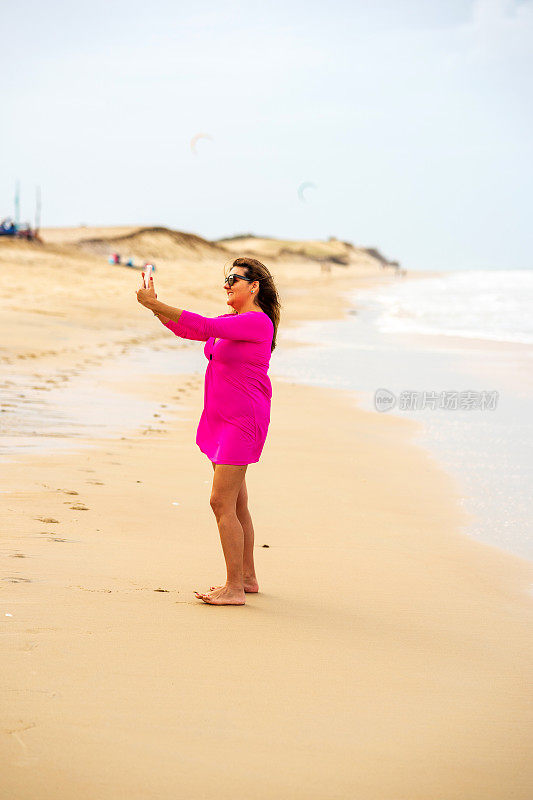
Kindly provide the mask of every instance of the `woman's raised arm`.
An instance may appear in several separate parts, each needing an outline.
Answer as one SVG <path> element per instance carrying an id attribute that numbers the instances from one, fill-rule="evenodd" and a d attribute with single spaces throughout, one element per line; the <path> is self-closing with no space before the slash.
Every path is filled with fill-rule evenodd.
<path id="1" fill-rule="evenodd" d="M 176 335 L 185 338 L 200 341 L 206 341 L 208 337 L 204 339 L 203 332 L 186 329 L 181 319 L 184 310 L 169 306 L 160 302 L 156 299 L 151 301 L 149 306 L 162 323 L 164 325 Z"/>
<path id="2" fill-rule="evenodd" d="M 188 339 L 200 341 L 207 341 L 208 336 L 204 336 L 202 331 L 189 330 L 180 320 L 178 321 L 168 320 L 162 323 L 176 335 Z"/>
<path id="3" fill-rule="evenodd" d="M 151 292 L 142 289 L 137 292 L 137 299 L 161 319 L 162 323 L 177 335 L 185 338 L 206 341 L 210 338 L 222 338 L 235 340 L 260 342 L 267 340 L 272 336 L 273 324 L 268 315 L 260 311 L 251 311 L 240 314 L 227 313 L 213 318 L 170 306 L 158 301 L 151 285 Z"/>
<path id="4" fill-rule="evenodd" d="M 186 338 L 206 341 L 210 338 L 222 338 L 235 340 L 259 342 L 269 339 L 272 335 L 272 322 L 266 313 L 254 312 L 246 312 L 242 314 L 224 314 L 214 318 L 202 316 L 196 313 L 182 310 L 177 322 L 169 321 L 166 325 L 178 335 Z"/>

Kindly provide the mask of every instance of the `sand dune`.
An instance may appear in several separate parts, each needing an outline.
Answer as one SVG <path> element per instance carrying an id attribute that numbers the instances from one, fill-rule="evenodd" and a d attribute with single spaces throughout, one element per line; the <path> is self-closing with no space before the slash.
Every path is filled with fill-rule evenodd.
<path id="1" fill-rule="evenodd" d="M 226 257 L 226 252 L 215 244 L 197 235 L 175 231 L 162 227 L 148 227 L 109 237 L 97 237 L 80 239 L 77 243 L 81 249 L 100 254 L 108 254 L 110 248 L 121 252 L 126 258 L 130 256 L 148 260 L 180 258 L 185 254 L 197 257 Z"/>
<path id="2" fill-rule="evenodd" d="M 357 247 L 351 243 L 331 237 L 326 241 L 317 240 L 299 241 L 254 236 L 249 234 L 245 234 L 240 236 L 230 237 L 218 240 L 217 243 L 232 253 L 239 250 L 243 250 L 258 257 L 278 258 L 289 257 L 299 257 L 314 261 L 330 261 L 337 264 L 346 265 L 350 264 L 387 266 L 395 263 L 388 260 L 375 248 Z"/>
<path id="3" fill-rule="evenodd" d="M 158 226 L 124 226 L 120 227 L 107 227 L 51 228 L 42 230 L 41 237 L 45 244 L 73 246 L 80 250 L 99 255 L 107 255 L 112 251 L 120 252 L 124 260 L 131 256 L 145 260 L 189 258 L 192 254 L 196 258 L 227 258 L 247 255 L 275 262 L 291 261 L 330 262 L 341 266 L 356 265 L 360 267 L 381 268 L 396 264 L 391 262 L 375 248 L 358 247 L 351 243 L 331 237 L 327 241 L 317 240 L 288 240 L 247 234 L 210 241 L 198 235 Z"/>

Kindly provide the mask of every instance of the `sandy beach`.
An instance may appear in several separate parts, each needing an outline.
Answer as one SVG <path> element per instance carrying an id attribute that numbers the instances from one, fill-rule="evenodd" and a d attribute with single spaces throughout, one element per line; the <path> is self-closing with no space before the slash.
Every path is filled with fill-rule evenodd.
<path id="1" fill-rule="evenodd" d="M 12 450 L 2 462 L 2 568 L 1 601 L 3 679 L 1 689 L 0 797 L 19 800 L 228 799 L 238 794 L 260 800 L 352 800 L 530 800 L 533 783 L 531 752 L 531 563 L 460 534 L 466 515 L 459 505 L 456 485 L 439 462 L 412 442 L 418 423 L 360 410 L 352 393 L 273 379 L 272 418 L 261 462 L 249 466 L 246 477 L 255 532 L 259 595 L 248 595 L 245 607 L 207 606 L 192 595 L 224 580 L 224 563 L 214 516 L 209 504 L 213 468 L 193 442 L 203 402 L 202 377 L 197 373 L 120 378 L 121 390 L 158 407 L 138 428 L 96 438 L 78 432 L 71 450 Z M 182 343 L 135 301 L 140 272 L 107 264 L 103 254 L 118 242 L 139 261 L 154 252 L 156 291 L 164 302 L 209 316 L 224 313 L 223 266 L 232 260 L 232 246 L 122 229 L 44 231 L 45 246 L 0 242 L 0 262 L 10 279 L 1 286 L 2 433 L 15 444 L 28 404 L 126 356 L 131 347 L 184 348 L 205 369 L 201 343 Z M 291 347 L 290 328 L 305 320 L 342 318 L 346 311 L 345 291 L 400 279 L 361 250 L 348 253 L 348 263 L 322 272 L 325 243 L 290 252 L 258 240 L 257 247 L 278 282 L 283 305 L 279 347 Z M 342 243 L 332 242 L 328 254 L 345 257 Z M 232 244 L 252 253 L 253 241 Z M 205 277 L 200 288 L 190 270 Z M 29 390 L 15 392 L 22 379 Z"/>

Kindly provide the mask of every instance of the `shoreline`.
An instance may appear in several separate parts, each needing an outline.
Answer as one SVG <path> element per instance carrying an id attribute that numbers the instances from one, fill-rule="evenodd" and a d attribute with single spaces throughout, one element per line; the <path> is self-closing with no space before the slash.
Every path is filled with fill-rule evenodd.
<path id="1" fill-rule="evenodd" d="M 276 373 L 312 385 L 352 390 L 357 396 L 359 408 L 375 411 L 374 394 L 377 387 L 386 387 L 396 398 L 395 405 L 383 410 L 387 415 L 410 420 L 420 426 L 413 442 L 437 459 L 443 469 L 455 478 L 461 497 L 461 505 L 472 513 L 472 523 L 465 528 L 466 535 L 531 561 L 530 503 L 527 491 L 529 468 L 526 440 L 528 431 L 527 398 L 532 396 L 533 384 L 527 379 L 532 353 L 531 345 L 466 338 L 452 340 L 446 336 L 382 331 L 376 323 L 374 294 L 381 295 L 379 286 L 375 292 L 348 292 L 350 308 L 344 322 L 309 322 L 292 336 L 302 345 L 300 352 L 284 354 Z M 468 390 L 498 390 L 498 407 L 492 410 L 442 409 L 401 408 L 398 398 L 404 390 Z"/>
<path id="2" fill-rule="evenodd" d="M 81 800 L 187 796 L 226 799 L 241 791 L 263 800 L 286 796 L 308 800 L 362 796 L 367 800 L 504 797 L 528 798 L 532 780 L 527 689 L 532 654 L 529 642 L 531 564 L 458 532 L 468 516 L 460 509 L 454 481 L 436 460 L 412 442 L 420 422 L 373 414 L 358 408 L 352 391 L 309 386 L 273 377 L 272 417 L 261 461 L 246 470 L 261 592 L 239 607 L 210 607 L 195 599 L 192 592 L 220 581 L 224 573 L 217 528 L 208 502 L 213 469 L 193 441 L 203 401 L 203 376 L 182 374 L 128 382 L 127 390 L 163 404 L 160 429 L 100 439 L 92 450 L 26 457 L 10 463 L 4 483 L 2 615 L 7 653 L 2 701 L 6 712 L 0 754 L 5 790 L 21 798 L 68 800 L 74 792 Z M 343 314 L 347 299 L 334 288 L 320 296 L 322 318 Z M 288 320 L 316 310 L 313 299 Z M 236 770 L 235 753 L 245 756 Z"/>

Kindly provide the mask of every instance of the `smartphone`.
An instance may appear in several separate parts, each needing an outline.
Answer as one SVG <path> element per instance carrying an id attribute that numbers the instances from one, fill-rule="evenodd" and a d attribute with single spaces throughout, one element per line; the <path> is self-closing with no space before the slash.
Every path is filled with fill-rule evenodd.
<path id="1" fill-rule="evenodd" d="M 152 273 L 153 267 L 151 264 L 149 264 L 145 266 L 144 271 L 144 288 L 149 288 L 150 284 L 150 278 Z"/>

